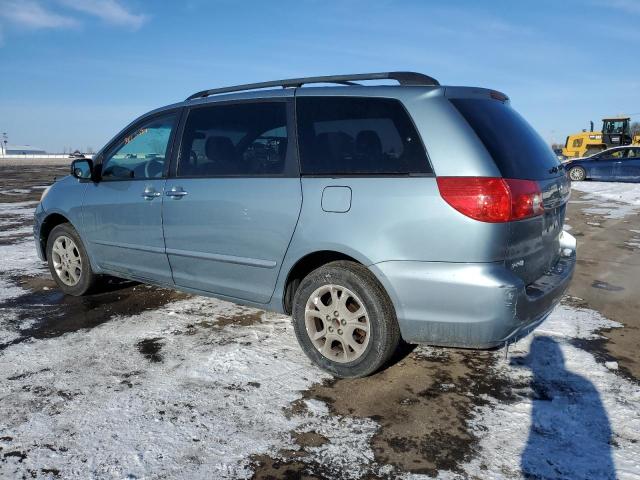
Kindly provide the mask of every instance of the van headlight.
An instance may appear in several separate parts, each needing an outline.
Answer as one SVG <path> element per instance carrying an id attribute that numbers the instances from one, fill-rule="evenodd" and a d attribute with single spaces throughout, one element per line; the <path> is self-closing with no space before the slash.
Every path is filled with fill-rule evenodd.
<path id="1" fill-rule="evenodd" d="M 51 188 L 51 186 L 47 186 L 43 191 L 41 195 L 40 202 L 42 202 L 43 201 L 50 190 Z"/>

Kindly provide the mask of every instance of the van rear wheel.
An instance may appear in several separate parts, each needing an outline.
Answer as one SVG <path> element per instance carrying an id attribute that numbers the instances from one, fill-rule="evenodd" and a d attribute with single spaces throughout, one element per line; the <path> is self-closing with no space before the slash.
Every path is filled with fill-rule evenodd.
<path id="1" fill-rule="evenodd" d="M 393 306 L 386 292 L 372 273 L 364 266 L 349 261 L 335 261 L 316 269 L 303 279 L 294 296 L 293 319 L 295 333 L 304 352 L 316 365 L 338 377 L 347 378 L 357 378 L 372 374 L 384 365 L 397 349 L 400 339 L 400 333 Z"/>

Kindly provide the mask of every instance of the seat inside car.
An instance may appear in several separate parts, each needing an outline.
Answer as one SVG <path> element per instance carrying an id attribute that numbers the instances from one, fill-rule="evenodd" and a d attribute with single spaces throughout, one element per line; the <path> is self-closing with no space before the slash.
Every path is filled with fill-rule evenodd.
<path id="1" fill-rule="evenodd" d="M 366 171 L 367 167 L 378 164 L 383 154 L 382 142 L 378 134 L 373 130 L 362 130 L 357 134 L 355 144 L 355 155 L 352 164 L 352 168 L 357 171 L 362 170 Z"/>
<path id="2" fill-rule="evenodd" d="M 210 161 L 198 168 L 200 175 L 214 175 L 218 174 L 222 175 L 237 174 L 238 172 L 237 157 L 235 148 L 230 138 L 222 136 L 211 136 L 206 140 L 205 149 L 206 158 Z"/>
<path id="3" fill-rule="evenodd" d="M 318 134 L 315 139 L 315 149 L 314 162 L 318 168 L 324 171 L 338 171 L 344 168 L 345 162 L 349 162 L 353 158 L 354 152 L 354 140 L 350 135 L 344 132 L 339 131 L 337 132 L 327 132 Z"/>
<path id="4" fill-rule="evenodd" d="M 247 166 L 247 167 L 251 172 L 261 174 L 279 174 L 283 171 L 285 163 L 288 144 L 287 138 L 282 138 L 278 140 L 275 149 L 272 144 L 266 148 L 266 155 L 262 158 L 254 158 L 252 164 Z"/>

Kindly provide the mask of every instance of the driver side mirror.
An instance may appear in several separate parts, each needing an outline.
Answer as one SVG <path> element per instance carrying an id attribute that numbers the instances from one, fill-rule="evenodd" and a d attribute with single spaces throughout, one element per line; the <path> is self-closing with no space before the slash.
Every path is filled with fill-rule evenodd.
<path id="1" fill-rule="evenodd" d="M 75 160 L 71 164 L 71 175 L 76 178 L 82 180 L 89 180 L 93 178 L 93 160 L 84 158 Z"/>

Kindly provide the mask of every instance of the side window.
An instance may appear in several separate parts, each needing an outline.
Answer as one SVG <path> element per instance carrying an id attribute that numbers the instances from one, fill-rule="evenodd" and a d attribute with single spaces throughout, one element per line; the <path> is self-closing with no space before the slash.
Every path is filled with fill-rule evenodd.
<path id="1" fill-rule="evenodd" d="M 156 118 L 138 126 L 127 134 L 116 146 L 112 148 L 103 161 L 102 170 L 102 179 L 139 179 L 160 178 L 163 174 L 165 162 L 167 158 L 171 134 L 176 122 L 176 113 Z"/>
<path id="2" fill-rule="evenodd" d="M 184 177 L 231 176 L 242 175 L 248 176 L 273 175 L 280 175 L 284 173 L 288 143 L 286 103 L 281 101 L 228 104 L 193 108 L 190 112 L 185 127 L 181 146 L 177 175 Z"/>
<path id="3" fill-rule="evenodd" d="M 618 149 L 620 150 L 616 150 L 605 153 L 603 156 L 604 159 L 621 159 L 625 157 L 626 155 L 626 150 L 624 149 Z"/>
<path id="4" fill-rule="evenodd" d="M 626 158 L 631 159 L 636 159 L 640 157 L 640 148 L 630 148 L 632 149 L 628 149 L 628 153 L 626 157 Z"/>
<path id="5" fill-rule="evenodd" d="M 303 174 L 337 175 L 342 174 L 389 174 L 432 173 L 420 137 L 403 107 L 397 100 L 374 98 L 332 97 L 299 97 L 296 102 L 298 125 L 300 155 Z"/>

